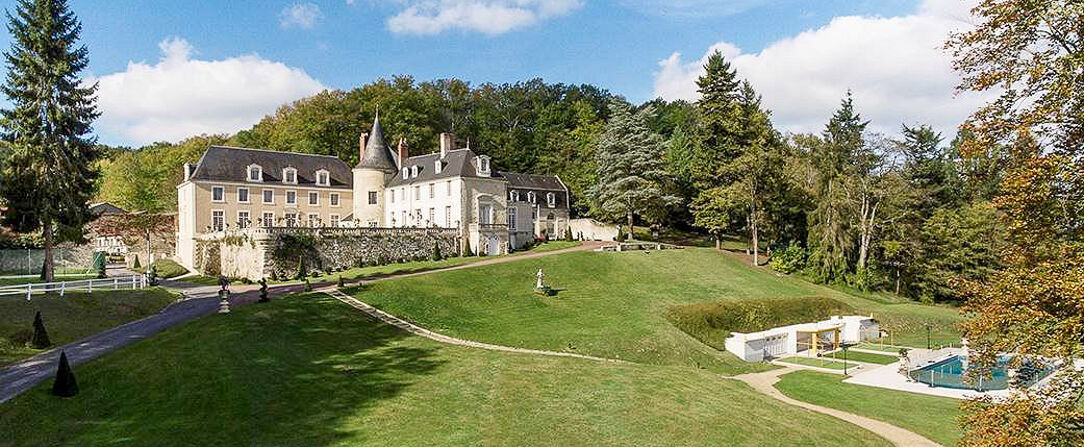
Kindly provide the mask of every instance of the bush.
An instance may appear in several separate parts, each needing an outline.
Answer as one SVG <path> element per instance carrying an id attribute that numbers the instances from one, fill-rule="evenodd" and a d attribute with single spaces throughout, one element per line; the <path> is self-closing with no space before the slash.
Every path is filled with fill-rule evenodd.
<path id="1" fill-rule="evenodd" d="M 439 243 L 435 242 L 434 245 L 433 253 L 432 258 L 433 261 L 439 261 L 443 259 L 443 257 L 440 248 Z"/>
<path id="2" fill-rule="evenodd" d="M 62 351 L 59 361 L 56 376 L 52 390 L 53 395 L 62 397 L 73 397 L 79 393 L 79 388 L 74 375 L 64 351 Z"/>
<path id="3" fill-rule="evenodd" d="M 617 229 L 617 234 L 615 237 L 615 241 L 620 242 L 624 240 L 624 232 L 623 232 L 621 227 L 619 225 Z"/>
<path id="4" fill-rule="evenodd" d="M 309 278 L 305 278 L 304 285 L 304 291 L 307 292 L 311 292 L 313 289 L 311 284 L 308 279 Z"/>
<path id="5" fill-rule="evenodd" d="M 36 312 L 33 324 L 33 334 L 30 345 L 36 349 L 44 349 L 48 347 L 52 344 L 50 340 L 42 319 L 40 311 Z"/>
<path id="6" fill-rule="evenodd" d="M 774 270 L 784 273 L 789 274 L 802 270 L 805 267 L 807 259 L 807 251 L 796 242 L 793 241 L 783 249 L 774 252 L 769 263 Z"/>
<path id="7" fill-rule="evenodd" d="M 822 320 L 834 315 L 845 315 L 853 312 L 853 308 L 846 304 L 829 298 L 819 297 L 776 299 L 755 299 L 693 304 L 670 307 L 667 314 L 667 319 L 682 331 L 708 345 L 720 350 L 725 349 L 725 339 L 729 337 L 731 332 L 747 333 L 761 331 L 776 327 Z"/>
<path id="8" fill-rule="evenodd" d="M 183 275 L 189 272 L 187 269 L 174 261 L 167 259 L 160 259 L 151 264 L 156 271 L 158 277 L 165 278 L 171 278 Z"/>
<path id="9" fill-rule="evenodd" d="M 141 268 L 141 266 L 138 254 L 134 255 L 134 260 L 132 268 L 136 270 L 142 269 Z"/>

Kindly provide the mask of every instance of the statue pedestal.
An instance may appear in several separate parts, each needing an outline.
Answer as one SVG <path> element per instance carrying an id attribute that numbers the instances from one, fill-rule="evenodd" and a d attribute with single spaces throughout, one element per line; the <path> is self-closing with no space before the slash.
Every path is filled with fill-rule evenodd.
<path id="1" fill-rule="evenodd" d="M 230 313 L 229 295 L 228 291 L 224 293 L 220 293 L 220 304 L 218 312 L 220 314 L 225 314 Z"/>

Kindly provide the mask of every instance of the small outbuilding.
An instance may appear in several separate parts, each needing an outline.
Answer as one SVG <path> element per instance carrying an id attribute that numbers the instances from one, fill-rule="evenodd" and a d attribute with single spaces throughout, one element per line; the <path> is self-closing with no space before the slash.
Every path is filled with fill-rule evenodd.
<path id="1" fill-rule="evenodd" d="M 870 316 L 834 316 L 829 319 L 817 322 L 790 325 L 752 333 L 742 333 L 732 332 L 725 342 L 726 349 L 743 360 L 751 362 L 758 362 L 769 358 L 809 351 L 814 356 L 820 352 L 833 350 L 839 347 L 841 343 L 856 343 L 878 338 L 880 334 L 879 324 Z"/>

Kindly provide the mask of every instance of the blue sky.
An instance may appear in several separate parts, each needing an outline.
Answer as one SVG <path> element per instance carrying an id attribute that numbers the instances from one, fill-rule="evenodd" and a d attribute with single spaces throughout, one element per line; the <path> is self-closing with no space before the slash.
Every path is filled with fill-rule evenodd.
<path id="1" fill-rule="evenodd" d="M 349 88 L 398 73 L 424 80 L 453 76 L 473 83 L 518 81 L 540 76 L 549 82 L 592 83 L 638 102 L 658 96 L 695 99 L 687 86 L 695 76 L 697 62 L 711 48 L 723 48 L 730 56 L 747 58 L 748 75 L 786 126 L 805 131 L 847 89 L 861 86 L 827 85 L 817 106 L 792 119 L 788 114 L 796 94 L 776 95 L 784 86 L 803 82 L 800 55 L 768 60 L 775 53 L 762 51 L 822 30 L 818 51 L 837 51 L 828 34 L 851 33 L 856 41 L 875 40 L 894 31 L 878 28 L 893 25 L 895 18 L 930 18 L 935 6 L 951 0 L 672 0 L 379 0 L 227 1 L 71 0 L 71 6 L 84 24 L 83 38 L 91 53 L 89 76 L 102 80 L 102 108 L 106 115 L 96 128 L 103 143 L 140 145 L 155 140 L 174 140 L 192 133 L 234 131 L 248 126 L 278 105 L 322 88 Z M 889 78 L 870 89 L 910 89 Z M 859 21 L 854 29 L 833 29 L 847 16 Z M 911 27 L 885 46 L 906 45 Z M 899 127 L 895 116 L 886 119 L 885 129 Z M 779 80 L 773 72 L 793 72 L 795 77 Z M 876 98 L 870 113 L 889 105 Z M 0 42 L 6 49 L 10 37 L 4 33 Z M 937 95 L 951 96 L 939 83 Z M 815 50 L 791 48 L 795 55 Z M 953 118 L 936 124 L 951 128 Z M 4 8 L 12 8 L 12 0 L 3 0 Z M 943 60 L 920 62 L 943 65 Z"/>

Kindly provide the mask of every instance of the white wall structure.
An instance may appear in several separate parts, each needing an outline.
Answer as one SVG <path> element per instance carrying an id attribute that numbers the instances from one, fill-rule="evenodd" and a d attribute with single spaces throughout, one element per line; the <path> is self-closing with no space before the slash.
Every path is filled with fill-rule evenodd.
<path id="1" fill-rule="evenodd" d="M 835 341 L 825 339 L 825 334 L 831 334 L 837 329 L 842 343 L 856 343 L 877 338 L 880 332 L 878 323 L 871 316 L 834 316 L 829 319 L 818 322 L 790 325 L 752 333 L 741 333 L 733 332 L 725 341 L 726 350 L 747 362 L 758 362 L 779 356 L 796 354 L 809 348 L 802 340 L 818 333 L 823 341 Z"/>
<path id="2" fill-rule="evenodd" d="M 617 225 L 598 222 L 592 219 L 582 218 L 570 220 L 569 224 L 574 237 L 581 240 L 612 241 L 616 240 L 618 233 L 618 229 Z"/>

